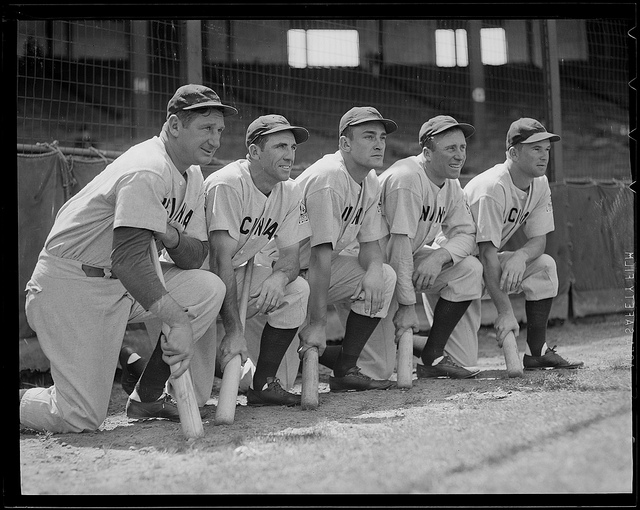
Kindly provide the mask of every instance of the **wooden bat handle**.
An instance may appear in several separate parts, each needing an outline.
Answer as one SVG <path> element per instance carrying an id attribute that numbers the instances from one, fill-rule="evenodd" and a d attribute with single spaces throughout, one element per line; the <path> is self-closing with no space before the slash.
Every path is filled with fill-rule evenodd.
<path id="1" fill-rule="evenodd" d="M 315 346 L 306 350 L 303 357 L 302 380 L 301 407 L 305 410 L 313 410 L 317 409 L 319 400 L 318 393 L 319 367 L 318 369 L 318 351 Z"/>
<path id="2" fill-rule="evenodd" d="M 412 387 L 413 358 L 413 333 L 411 329 L 407 329 L 401 336 L 398 342 L 397 369 L 397 387 L 400 388 L 408 389 Z"/>
<path id="3" fill-rule="evenodd" d="M 214 422 L 215 425 L 228 425 L 233 424 L 235 415 L 239 385 L 242 370 L 241 359 L 241 355 L 235 355 L 227 364 L 224 369 L 223 375 L 218 397 L 218 402 Z M 245 266 L 239 308 L 240 318 L 243 328 L 246 322 L 247 308 L 249 298 L 250 288 L 255 258 L 251 257 Z"/>
<path id="4" fill-rule="evenodd" d="M 523 377 L 523 367 L 521 362 L 515 337 L 513 332 L 509 332 L 503 342 L 502 347 L 508 374 L 509 377 Z"/>
<path id="5" fill-rule="evenodd" d="M 222 380 L 219 392 L 218 403 L 214 421 L 215 425 L 229 425 L 234 422 L 235 412 L 240 379 L 242 370 L 241 359 L 241 355 L 236 355 L 228 362 L 224 369 Z"/>
<path id="6" fill-rule="evenodd" d="M 187 439 L 194 439 L 204 435 L 204 430 L 195 395 L 193 384 L 189 369 L 179 377 L 170 379 L 170 383 L 174 391 L 178 409 L 182 431 Z M 152 236 L 150 245 L 151 257 L 158 277 L 164 286 L 166 286 L 159 259 L 155 240 Z M 162 327 L 163 333 L 167 336 L 170 329 L 165 323 Z M 179 365 L 175 364 L 170 367 L 173 374 Z"/>

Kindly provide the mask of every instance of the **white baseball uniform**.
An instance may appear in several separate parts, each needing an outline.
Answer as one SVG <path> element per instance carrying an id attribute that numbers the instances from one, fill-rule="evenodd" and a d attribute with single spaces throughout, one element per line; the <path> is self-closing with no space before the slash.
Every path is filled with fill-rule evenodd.
<path id="1" fill-rule="evenodd" d="M 350 303 L 348 299 L 364 275 L 365 271 L 358 262 L 357 255 L 348 249 L 356 243 L 380 241 L 388 232 L 379 207 L 380 187 L 375 170 L 371 170 L 360 184 L 353 180 L 347 170 L 341 152 L 335 153 L 326 155 L 302 172 L 296 179 L 302 189 L 303 199 L 310 220 L 312 231 L 311 238 L 301 245 L 301 268 L 308 268 L 312 246 L 329 243 L 333 246 L 331 271 L 331 278 L 327 300 L 327 304 L 347 303 L 351 310 L 361 315 L 365 315 L 363 300 Z M 381 318 L 387 315 L 395 287 L 395 273 L 389 265 L 383 263 L 383 275 L 385 282 L 385 300 L 383 308 L 376 316 Z"/>
<path id="2" fill-rule="evenodd" d="M 501 251 L 507 242 L 520 227 L 528 238 L 545 235 L 554 230 L 554 221 L 550 187 L 546 176 L 541 176 L 534 179 L 526 192 L 515 186 L 507 167 L 503 163 L 496 165 L 471 179 L 464 188 L 472 215 L 477 227 L 476 242 L 491 242 L 499 249 L 498 258 L 503 268 L 507 252 Z M 558 281 L 556 264 L 553 258 L 545 253 L 527 264 L 521 285 L 514 293 L 523 292 L 526 300 L 538 300 L 555 297 L 558 290 Z M 466 331 L 459 332 L 465 337 L 468 351 L 477 353 L 477 333 L 481 325 L 481 299 L 473 301 L 461 321 L 467 321 L 472 327 L 473 336 Z M 483 288 L 483 295 L 487 297 L 488 291 Z"/>
<path id="3" fill-rule="evenodd" d="M 237 249 L 232 258 L 238 289 L 242 288 L 244 277 L 244 266 L 250 258 L 255 256 L 271 242 L 278 248 L 289 247 L 308 237 L 311 233 L 308 217 L 302 209 L 300 189 L 293 179 L 277 183 L 267 197 L 256 187 L 250 174 L 248 160 L 242 159 L 231 163 L 211 174 L 204 182 L 205 196 L 205 212 L 208 231 L 225 230 L 237 243 Z M 309 289 L 307 282 L 299 277 L 286 286 L 284 299 L 286 305 L 268 314 L 267 320 L 273 328 L 292 329 L 302 325 L 306 317 Z M 245 334 L 250 357 L 256 365 L 259 353 L 261 332 L 265 322 L 258 317 L 257 298 L 249 298 Z M 264 281 L 271 273 L 271 264 L 255 257 L 250 295 L 259 289 Z M 285 361 L 281 366 L 277 375 L 284 383 L 288 378 L 286 374 L 293 372 L 297 374 L 298 364 L 290 367 Z M 293 341 L 289 349 L 296 358 L 297 344 Z M 218 339 L 223 338 L 223 325 L 218 323 Z M 207 257 L 203 268 L 209 268 L 209 258 Z"/>
<path id="4" fill-rule="evenodd" d="M 393 340 L 395 332 L 393 317 L 399 304 L 407 305 L 416 304 L 416 292 L 412 282 L 414 267 L 431 251 L 441 247 L 447 250 L 452 258 L 452 263 L 445 266 L 428 294 L 455 302 L 465 301 L 480 298 L 482 290 L 482 266 L 476 258 L 470 255 L 476 247 L 474 236 L 476 228 L 458 179 L 446 179 L 442 187 L 438 187 L 428 178 L 418 155 L 399 160 L 380 175 L 382 213 L 388 225 L 390 234 L 405 235 L 410 239 L 413 259 L 397 269 L 398 277 L 395 296 L 389 313 L 371 337 L 359 359 L 364 373 L 378 379 L 388 379 L 393 372 L 396 362 L 396 346 Z M 444 351 L 459 362 L 457 339 L 453 334 Z M 390 252 L 390 240 L 385 238 L 386 253 L 388 261 Z M 433 242 L 439 233 L 443 234 L 439 245 Z M 468 360 L 464 359 L 464 365 L 468 366 Z"/>
<path id="5" fill-rule="evenodd" d="M 165 233 L 167 222 L 198 240 L 206 240 L 202 173 L 199 166 L 191 166 L 182 175 L 174 166 L 161 139 L 155 137 L 131 148 L 109 165 L 77 194 L 61 207 L 27 286 L 26 315 L 50 363 L 54 386 L 46 389 L 36 388 L 27 391 L 20 404 L 21 423 L 28 427 L 55 432 L 77 432 L 97 429 L 106 417 L 114 376 L 127 323 L 147 321 L 156 318 L 132 298 L 119 280 L 110 277 L 113 228 L 132 227 Z M 190 365 L 198 404 L 203 405 L 210 396 L 213 384 L 213 375 L 207 361 L 216 344 L 203 337 L 219 312 L 225 292 L 224 285 L 216 275 L 200 270 L 183 270 L 166 263 L 162 265 L 167 291 L 180 304 L 189 310 L 194 317 L 191 322 L 196 342 L 194 356 Z M 102 278 L 89 277 L 82 266 L 105 270 Z"/>

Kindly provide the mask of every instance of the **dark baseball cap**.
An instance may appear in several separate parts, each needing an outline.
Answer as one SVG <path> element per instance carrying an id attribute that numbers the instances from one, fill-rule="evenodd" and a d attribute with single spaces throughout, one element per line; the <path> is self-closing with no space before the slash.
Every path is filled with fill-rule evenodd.
<path id="1" fill-rule="evenodd" d="M 274 114 L 270 114 L 259 117 L 253 121 L 248 127 L 246 135 L 246 146 L 249 147 L 259 136 L 266 135 L 288 130 L 293 133 L 296 143 L 300 144 L 306 141 L 309 137 L 309 132 L 304 127 L 292 126 L 286 118 L 280 115 Z"/>
<path id="2" fill-rule="evenodd" d="M 384 125 L 387 135 L 397 130 L 398 126 L 393 120 L 385 119 L 375 108 L 367 106 L 368 107 L 354 107 L 344 114 L 340 121 L 339 128 L 339 137 L 347 127 L 373 121 L 381 122 Z"/>
<path id="3" fill-rule="evenodd" d="M 194 84 L 190 84 L 179 87 L 167 105 L 167 117 L 181 110 L 189 110 L 197 108 L 212 107 L 220 109 L 224 116 L 236 115 L 239 112 L 234 107 L 222 104 L 218 94 L 206 86 Z"/>
<path id="4" fill-rule="evenodd" d="M 532 143 L 543 140 L 548 139 L 552 142 L 556 142 L 561 140 L 560 136 L 549 132 L 545 128 L 539 121 L 531 118 L 520 118 L 520 119 L 512 123 L 508 131 L 506 139 L 506 148 L 508 149 L 518 143 Z"/>
<path id="5" fill-rule="evenodd" d="M 419 143 L 422 145 L 426 139 L 450 129 L 455 128 L 460 128 L 466 139 L 475 133 L 475 128 L 469 124 L 457 122 L 452 116 L 440 115 L 427 120 L 421 127 L 419 133 Z"/>

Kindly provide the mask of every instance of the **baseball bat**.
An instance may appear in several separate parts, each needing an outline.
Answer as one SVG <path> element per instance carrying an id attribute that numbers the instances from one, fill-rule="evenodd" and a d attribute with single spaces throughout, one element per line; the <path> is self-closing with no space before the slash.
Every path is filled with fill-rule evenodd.
<path id="1" fill-rule="evenodd" d="M 521 362 L 515 337 L 513 332 L 511 330 L 505 338 L 503 342 L 502 347 L 507 369 L 508 376 L 512 378 L 517 377 L 523 377 L 523 367 Z"/>
<path id="2" fill-rule="evenodd" d="M 187 439 L 194 439 L 204 435 L 204 430 L 197 403 L 191 375 L 188 369 L 180 377 L 172 379 L 171 384 L 174 391 L 177 404 L 180 421 L 183 433 Z M 164 286 L 166 286 L 159 259 L 155 240 L 152 236 L 150 246 L 151 256 L 157 275 Z M 170 328 L 163 322 L 162 329 L 163 334 L 168 338 Z M 178 368 L 177 363 L 171 366 L 171 372 L 174 373 Z"/>
<path id="3" fill-rule="evenodd" d="M 401 336 L 398 342 L 397 370 L 397 388 L 410 389 L 412 386 L 413 358 L 413 331 L 409 328 Z"/>
<path id="4" fill-rule="evenodd" d="M 238 392 L 242 369 L 241 362 L 241 356 L 238 354 L 231 359 L 226 365 L 223 373 L 214 422 L 217 425 L 231 425 L 234 421 Z M 253 270 L 254 257 L 251 257 L 245 266 L 239 308 L 240 318 L 243 329 L 246 321 L 247 308 L 250 290 L 250 286 Z"/>
<path id="5" fill-rule="evenodd" d="M 311 347 L 305 351 L 303 358 L 302 377 L 301 407 L 305 410 L 313 410 L 317 409 L 319 400 L 318 393 L 319 372 L 318 361 L 318 351 L 316 347 Z"/>

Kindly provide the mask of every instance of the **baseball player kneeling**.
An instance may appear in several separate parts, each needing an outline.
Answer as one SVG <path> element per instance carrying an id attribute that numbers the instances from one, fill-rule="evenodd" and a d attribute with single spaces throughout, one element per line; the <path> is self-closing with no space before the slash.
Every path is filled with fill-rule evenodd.
<path id="1" fill-rule="evenodd" d="M 554 230 L 553 210 L 550 189 L 546 173 L 552 143 L 560 140 L 559 136 L 548 132 L 539 121 L 529 118 L 521 118 L 511 124 L 506 137 L 506 161 L 483 172 L 470 180 L 464 188 L 477 228 L 476 238 L 481 262 L 484 268 L 484 284 L 498 312 L 494 325 L 500 347 L 508 331 L 519 334 L 519 325 L 512 308 L 508 294 L 524 292 L 527 326 L 527 345 L 523 363 L 524 369 L 579 368 L 584 363 L 567 361 L 546 345 L 546 331 L 553 298 L 557 295 L 558 283 L 556 264 L 552 257 L 544 253 L 546 245 L 546 234 Z M 521 227 L 529 240 L 520 248 L 512 252 L 503 251 L 504 246 L 513 235 Z M 480 326 L 479 306 L 468 309 L 477 332 Z"/>
<path id="2" fill-rule="evenodd" d="M 159 319 L 171 329 L 158 345 L 127 405 L 129 417 L 179 419 L 176 403 L 163 391 L 171 372 L 169 365 L 180 364 L 173 376 L 178 377 L 190 368 L 198 405 L 203 406 L 213 390 L 213 373 L 206 360 L 216 346 L 205 333 L 216 320 L 225 292 L 223 282 L 214 274 L 199 269 L 207 253 L 207 240 L 200 164 L 208 165 L 219 146 L 225 116 L 237 114 L 235 108 L 223 105 L 214 90 L 198 85 L 186 85 L 179 88 L 167 105 L 167 119 L 159 135 L 132 147 L 110 164 L 78 193 L 60 208 L 27 287 L 26 315 L 50 364 L 54 385 L 49 388 L 32 388 L 21 392 L 20 421 L 23 426 L 50 432 L 79 432 L 99 429 L 107 414 L 117 362 L 127 323 Z M 158 250 L 166 249 L 174 262 L 162 264 L 165 287 L 156 273 L 150 251 L 153 238 Z"/>
<path id="3" fill-rule="evenodd" d="M 392 268 L 384 263 L 379 241 L 387 232 L 379 207 L 380 187 L 375 170 L 383 165 L 387 134 L 397 130 L 396 123 L 383 117 L 374 107 L 355 107 L 344 114 L 339 125 L 339 150 L 320 159 L 295 178 L 303 193 L 303 202 L 308 213 L 312 231 L 310 239 L 301 245 L 301 268 L 306 270 L 310 288 L 308 324 L 300 331 L 300 358 L 308 348 L 318 347 L 320 362 L 334 368 L 329 385 L 331 391 L 386 389 L 394 384 L 390 381 L 373 379 L 363 374 L 357 364 L 361 351 L 381 319 L 387 314 L 395 286 L 396 276 Z M 344 337 L 336 357 L 330 361 L 325 360 L 327 305 L 349 300 L 351 310 L 347 319 Z M 357 240 L 359 247 L 358 256 L 342 251 Z"/>
<path id="4" fill-rule="evenodd" d="M 382 213 L 389 226 L 390 235 L 383 241 L 387 258 L 397 274 L 396 294 L 389 313 L 363 350 L 360 362 L 368 374 L 388 377 L 392 374 L 396 361 L 396 343 L 406 330 L 419 331 L 419 321 L 415 309 L 416 291 L 438 297 L 434 308 L 433 321 L 426 343 L 420 354 L 422 363 L 417 364 L 417 378 L 449 377 L 454 378 L 473 378 L 479 371 L 459 360 L 458 353 L 465 350 L 451 334 L 473 299 L 480 298 L 482 291 L 482 267 L 477 258 L 471 256 L 475 248 L 475 225 L 458 179 L 466 160 L 467 140 L 475 131 L 472 125 L 457 122 L 453 117 L 441 115 L 430 119 L 421 126 L 418 138 L 422 150 L 420 154 L 397 161 L 380 175 Z M 442 232 L 439 244 L 433 241 Z M 388 340 L 395 337 L 395 343 Z"/>
<path id="5" fill-rule="evenodd" d="M 243 364 L 249 356 L 256 366 L 251 387 L 247 391 L 247 405 L 299 405 L 301 398 L 283 388 L 277 375 L 280 365 L 307 313 L 309 286 L 299 275 L 299 242 L 310 235 L 309 220 L 301 209 L 301 191 L 290 175 L 295 159 L 297 145 L 306 141 L 309 135 L 306 129 L 292 125 L 281 115 L 266 115 L 258 118 L 249 125 L 246 135 L 247 156 L 228 165 L 210 175 L 205 181 L 205 203 L 210 255 L 208 267 L 223 280 L 227 290 L 221 312 L 224 333 L 219 349 L 221 370 L 235 355 L 241 354 Z M 247 307 L 247 323 L 260 320 L 259 314 L 268 317 L 260 336 L 248 335 L 240 319 L 238 287 L 251 285 Z M 244 265 L 270 242 L 274 243 L 279 255 L 273 264 L 260 264 L 256 256 L 251 282 L 244 281 Z M 291 350 L 295 356 L 295 345 Z"/>

